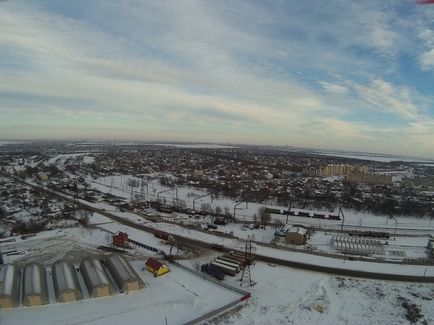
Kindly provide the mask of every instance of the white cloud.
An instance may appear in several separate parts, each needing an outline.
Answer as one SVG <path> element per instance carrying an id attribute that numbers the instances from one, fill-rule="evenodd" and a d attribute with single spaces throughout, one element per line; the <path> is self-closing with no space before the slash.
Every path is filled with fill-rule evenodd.
<path id="1" fill-rule="evenodd" d="M 363 85 L 356 83 L 351 83 L 353 88 L 355 89 L 362 100 L 367 102 L 373 109 L 379 109 L 384 112 L 389 112 L 406 119 L 413 119 L 417 118 L 419 111 L 413 100 L 412 92 L 410 88 L 405 86 L 396 86 L 389 82 L 385 81 L 382 79 L 375 79 L 368 85 Z"/>
<path id="2" fill-rule="evenodd" d="M 417 123 L 421 114 L 413 90 L 408 87 L 395 85 L 378 76 L 371 84 L 343 80 L 356 76 L 362 80 L 374 71 L 381 77 L 384 68 L 402 48 L 402 36 L 394 20 L 396 14 L 391 4 L 388 12 L 376 3 L 354 2 L 331 0 L 313 7 L 303 2 L 286 2 L 282 4 L 287 10 L 280 10 L 274 5 L 234 2 L 229 3 L 192 1 L 174 2 L 150 1 L 129 3 L 104 1 L 87 7 L 92 21 L 79 20 L 19 3 L 9 2 L 0 7 L 0 45 L 13 54 L 17 64 L 24 64 L 25 72 L 0 70 L 0 91 L 14 96 L 0 98 L 0 112 L 28 124 L 37 115 L 42 126 L 44 114 L 75 123 L 77 129 L 92 119 L 94 128 L 108 126 L 139 138 L 147 127 L 162 136 L 163 129 L 172 134 L 188 134 L 212 132 L 213 136 L 238 139 L 327 147 L 357 147 L 364 150 L 378 145 L 378 140 L 387 135 L 387 146 L 399 149 L 399 144 L 388 134 L 399 135 L 399 127 L 382 133 L 363 122 L 350 122 L 353 113 L 368 105 L 374 111 L 389 112 Z M 318 93 L 305 69 L 342 75 L 342 80 L 318 82 L 327 91 Z M 354 49 L 376 53 L 377 60 L 355 54 Z M 287 15 L 294 10 L 300 12 L 300 16 Z"/>
<path id="3" fill-rule="evenodd" d="M 425 69 L 434 69 L 434 48 L 422 54 L 420 59 L 422 67 Z"/>
<path id="4" fill-rule="evenodd" d="M 345 86 L 339 84 L 323 81 L 319 81 L 320 85 L 328 92 L 334 94 L 340 94 L 340 95 L 349 93 L 348 92 L 348 88 Z"/>

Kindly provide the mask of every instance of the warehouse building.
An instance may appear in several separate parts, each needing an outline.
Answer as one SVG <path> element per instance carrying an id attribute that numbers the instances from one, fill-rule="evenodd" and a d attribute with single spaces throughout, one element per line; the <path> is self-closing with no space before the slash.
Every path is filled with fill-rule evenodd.
<path id="1" fill-rule="evenodd" d="M 82 299 L 82 293 L 78 281 L 74 266 L 64 260 L 60 260 L 53 264 L 52 268 L 52 272 L 54 287 L 56 295 L 58 302 L 69 302 L 76 301 Z"/>
<path id="2" fill-rule="evenodd" d="M 123 258 L 116 254 L 109 257 L 106 261 L 106 265 L 118 287 L 121 292 L 126 292 L 138 290 L 143 287 L 143 283 L 137 274 L 132 268 L 130 264 Z"/>
<path id="3" fill-rule="evenodd" d="M 98 259 L 88 259 L 83 261 L 80 265 L 80 270 L 83 276 L 86 286 L 91 297 L 95 298 L 108 296 L 113 293 L 113 289 L 106 272 Z"/>
<path id="4" fill-rule="evenodd" d="M 0 308 L 11 308 L 19 306 L 19 279 L 17 270 L 15 266 L 11 264 L 4 264 L 0 269 Z"/>
<path id="5" fill-rule="evenodd" d="M 48 299 L 46 277 L 46 273 L 44 268 L 40 264 L 34 263 L 30 263 L 25 266 L 23 273 L 23 304 L 27 306 L 36 306 L 43 305 L 48 303 Z"/>
<path id="6" fill-rule="evenodd" d="M 286 225 L 282 230 L 282 231 L 285 235 L 285 239 L 286 243 L 291 244 L 298 245 L 302 245 L 306 242 L 307 236 L 307 229 L 301 227 L 289 225 Z"/>

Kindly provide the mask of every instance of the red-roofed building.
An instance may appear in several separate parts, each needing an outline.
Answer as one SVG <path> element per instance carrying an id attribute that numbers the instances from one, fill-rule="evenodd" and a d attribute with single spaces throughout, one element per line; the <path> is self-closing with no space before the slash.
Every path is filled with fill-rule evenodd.
<path id="1" fill-rule="evenodd" d="M 113 244 L 114 246 L 123 247 L 128 247 L 128 234 L 123 232 L 119 232 L 115 234 L 114 234 L 112 238 L 113 240 Z"/>
<path id="2" fill-rule="evenodd" d="M 153 258 L 149 258 L 146 262 L 145 264 L 148 271 L 154 274 L 155 277 L 159 276 L 168 272 L 170 272 L 169 271 L 168 267 L 157 260 Z"/>

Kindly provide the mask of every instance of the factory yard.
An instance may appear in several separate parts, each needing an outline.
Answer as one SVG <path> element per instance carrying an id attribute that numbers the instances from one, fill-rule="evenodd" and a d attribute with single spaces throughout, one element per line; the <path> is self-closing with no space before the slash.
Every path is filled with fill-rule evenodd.
<path id="1" fill-rule="evenodd" d="M 190 273 L 171 265 L 171 272 L 155 279 L 151 273 L 142 270 L 145 261 L 133 261 L 133 265 L 136 271 L 146 284 L 145 288 L 139 291 L 127 294 L 121 294 L 108 297 L 62 304 L 52 304 L 40 307 L 7 309 L 1 311 L 1 324 L 8 324 L 94 324 L 164 324 L 167 317 L 167 324 L 182 324 L 222 306 L 229 302 L 240 298 L 240 295 L 199 278 Z"/>
<path id="2" fill-rule="evenodd" d="M 15 242 L 0 243 L 2 250 L 14 248 L 18 255 L 5 256 L 5 262 L 23 266 L 35 262 L 41 262 L 44 266 L 47 283 L 47 305 L 31 307 L 20 307 L 1 310 L 1 324 L 22 324 L 26 323 L 41 324 L 75 324 L 79 323 L 96 324 L 115 324 L 126 322 L 133 324 L 142 323 L 144 319 L 148 324 L 165 324 L 166 318 L 168 324 L 183 324 L 235 300 L 239 301 L 242 295 L 208 281 L 172 264 L 169 265 L 170 272 L 157 278 L 145 268 L 145 262 L 151 252 L 133 249 L 129 250 L 129 262 L 144 284 L 144 288 L 126 293 L 119 293 L 119 288 L 110 276 L 110 280 L 115 289 L 112 296 L 92 299 L 81 274 L 77 272 L 79 287 L 83 295 L 83 300 L 66 303 L 58 303 L 53 285 L 53 276 L 51 272 L 51 264 L 55 261 L 62 258 L 77 266 L 80 259 L 98 256 L 100 258 L 105 256 L 96 249 L 97 245 L 106 245 L 108 237 L 105 232 L 97 229 L 86 229 L 78 228 L 59 231 L 47 231 L 25 240 L 14 238 Z M 51 247 L 45 256 L 43 249 Z M 32 247 L 38 247 L 37 251 L 32 250 Z M 76 239 L 81 238 L 81 242 Z"/>
<path id="3" fill-rule="evenodd" d="M 434 284 L 424 284 L 360 279 L 328 275 L 323 273 L 307 271 L 256 261 L 251 267 L 252 279 L 256 284 L 248 289 L 252 295 L 249 301 L 241 304 L 207 321 L 206 324 L 342 324 L 350 322 L 354 324 L 376 323 L 381 324 L 394 324 L 411 323 L 409 319 L 417 315 L 419 323 L 424 321 L 428 324 L 434 322 L 434 311 L 430 308 L 434 295 Z M 38 307 L 23 307 L 1 310 L 1 324 L 20 324 L 24 323 L 45 324 L 117 324 L 121 323 L 138 324 L 165 324 L 167 317 L 167 324 L 182 324 L 235 300 L 240 299 L 240 295 L 205 280 L 170 263 L 170 273 L 156 278 L 144 268 L 147 252 L 134 249 L 133 253 L 144 257 L 130 257 L 131 264 L 145 284 L 144 289 L 126 294 L 116 294 L 109 297 L 90 299 L 86 293 L 81 301 L 61 304 L 56 302 L 53 289 L 49 287 L 48 295 L 51 304 Z M 80 257 L 79 251 L 83 254 L 95 254 L 96 250 L 92 251 L 92 245 L 107 244 L 107 233 L 103 230 L 78 228 L 44 232 L 25 240 L 16 238 L 16 249 L 26 254 L 8 257 L 10 262 L 22 263 L 30 261 L 37 261 L 36 253 L 28 249 L 33 246 L 40 246 L 43 241 L 53 247 L 47 257 L 47 262 L 51 263 L 56 259 L 68 256 Z M 220 254 L 205 250 L 200 256 L 182 260 L 181 263 L 193 269 L 198 265 L 209 262 Z M 135 230 L 134 237 L 143 241 L 164 246 L 163 242 L 149 234 Z M 224 282 L 240 289 L 240 274 L 232 277 L 227 275 Z M 70 252 L 64 251 L 66 245 L 58 245 L 62 242 L 70 243 L 79 238 L 83 241 L 79 248 L 73 246 Z M 116 222 L 105 223 L 104 226 L 116 227 Z M 98 216 L 95 221 L 102 222 L 104 217 Z M 1 243 L 2 249 L 12 243 Z"/>

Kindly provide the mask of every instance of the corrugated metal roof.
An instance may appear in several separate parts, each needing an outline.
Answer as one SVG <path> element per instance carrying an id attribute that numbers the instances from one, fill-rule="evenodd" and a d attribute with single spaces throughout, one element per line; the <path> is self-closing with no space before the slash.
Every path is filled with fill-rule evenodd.
<path id="1" fill-rule="evenodd" d="M 57 262 L 53 266 L 53 276 L 57 290 L 60 292 L 67 290 L 79 290 L 76 283 L 74 279 L 75 274 L 73 274 L 72 266 L 63 260 L 62 260 Z"/>
<path id="2" fill-rule="evenodd" d="M 129 281 L 137 278 L 135 274 L 131 269 L 131 268 L 123 258 L 118 255 L 114 255 L 110 257 L 109 258 L 107 262 L 110 267 L 110 271 L 112 272 L 116 272 L 120 277 L 123 281 Z"/>
<path id="3" fill-rule="evenodd" d="M 16 270 L 15 266 L 11 264 L 6 264 L 1 267 L 0 272 L 0 295 L 11 296 L 12 296 L 13 292 L 14 280 L 15 280 Z"/>
<path id="4" fill-rule="evenodd" d="M 42 278 L 43 273 L 42 268 L 39 264 L 33 263 L 26 265 L 25 269 L 24 270 L 24 295 L 41 294 L 42 292 L 42 288 L 43 284 L 42 283 L 43 279 Z"/>
<path id="5" fill-rule="evenodd" d="M 95 288 L 96 287 L 103 285 L 108 285 L 110 284 L 106 274 L 105 273 L 100 262 L 98 260 L 94 259 L 89 259 L 91 260 L 87 260 L 83 261 L 80 267 L 83 268 L 83 272 L 85 272 L 88 276 L 89 282 L 90 280 L 90 285 Z"/>
<path id="6" fill-rule="evenodd" d="M 304 236 L 306 234 L 307 230 L 305 228 L 299 227 L 295 227 L 289 224 L 286 224 L 282 230 L 282 232 L 289 233 L 297 233 Z"/>

